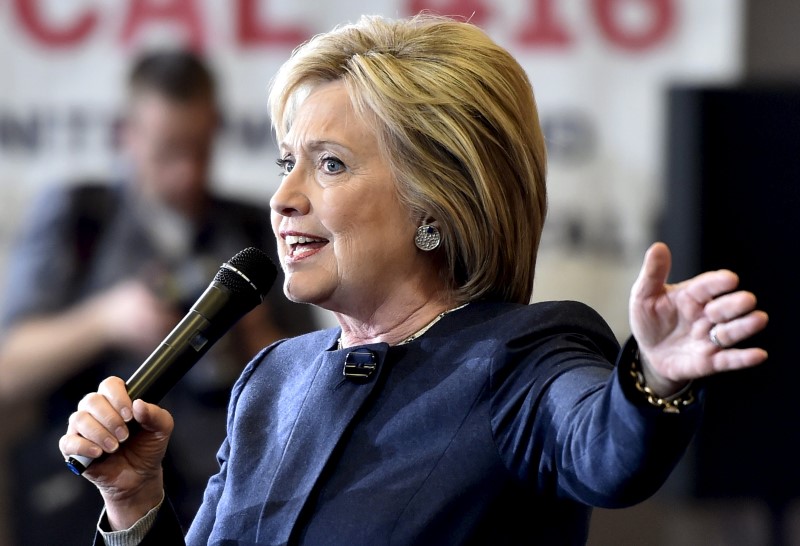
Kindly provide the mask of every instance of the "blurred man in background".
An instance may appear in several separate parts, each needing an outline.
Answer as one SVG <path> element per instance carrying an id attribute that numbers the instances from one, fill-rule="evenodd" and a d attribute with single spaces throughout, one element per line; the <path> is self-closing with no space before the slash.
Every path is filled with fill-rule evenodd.
<path id="1" fill-rule="evenodd" d="M 98 499 L 92 488 L 69 473 L 54 447 L 76 402 L 108 375 L 129 376 L 188 310 L 210 282 L 221 264 L 248 245 L 275 254 L 268 210 L 211 194 L 208 177 L 215 131 L 219 124 L 215 80 L 202 60 L 189 52 L 171 51 L 145 54 L 135 62 L 129 78 L 126 118 L 120 137 L 129 169 L 117 179 L 64 184 L 40 197 L 11 255 L 0 339 L 0 401 L 36 400 L 42 409 L 41 429 L 25 435 L 11 454 L 13 523 L 19 544 L 85 544 L 85 530 L 93 527 Z M 280 274 L 264 305 L 247 314 L 163 400 L 187 434 L 171 439 L 167 483 L 185 524 L 199 505 L 207 476 L 214 474 L 216 451 L 224 437 L 226 404 L 229 390 L 244 365 L 262 347 L 279 338 L 314 329 L 313 310 L 284 299 Z"/>

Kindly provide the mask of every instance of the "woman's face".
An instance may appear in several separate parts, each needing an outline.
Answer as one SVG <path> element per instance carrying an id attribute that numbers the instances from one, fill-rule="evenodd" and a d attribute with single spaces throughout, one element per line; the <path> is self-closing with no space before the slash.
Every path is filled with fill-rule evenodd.
<path id="1" fill-rule="evenodd" d="M 413 239 L 417 227 L 399 201 L 390 167 L 380 151 L 375 131 L 356 114 L 342 82 L 330 82 L 316 86 L 295 112 L 290 131 L 280 145 L 280 163 L 284 178 L 271 200 L 272 222 L 286 279 L 284 289 L 289 299 L 315 304 L 330 310 L 347 314 L 370 313 L 417 290 L 420 282 L 431 282 L 431 265 L 414 246 Z"/>

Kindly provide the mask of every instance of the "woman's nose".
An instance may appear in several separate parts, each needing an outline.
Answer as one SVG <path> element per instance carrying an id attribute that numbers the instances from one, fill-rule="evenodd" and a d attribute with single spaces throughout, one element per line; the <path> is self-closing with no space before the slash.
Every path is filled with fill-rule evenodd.
<path id="1" fill-rule="evenodd" d="M 270 208 L 276 213 L 285 216 L 303 215 L 308 213 L 310 208 L 309 198 L 303 188 L 302 175 L 298 168 L 285 175 L 277 189 L 270 199 Z"/>

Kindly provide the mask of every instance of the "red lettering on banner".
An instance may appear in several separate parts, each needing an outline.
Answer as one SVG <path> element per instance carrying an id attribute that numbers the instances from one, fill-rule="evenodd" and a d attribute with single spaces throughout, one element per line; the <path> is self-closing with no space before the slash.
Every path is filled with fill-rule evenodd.
<path id="1" fill-rule="evenodd" d="M 162 21 L 166 20 L 177 23 L 186 28 L 189 38 L 189 44 L 197 50 L 202 50 L 204 43 L 204 36 L 202 23 L 199 12 L 194 0 L 171 0 L 167 1 L 149 0 L 131 0 L 131 5 L 122 30 L 121 39 L 125 44 L 129 44 L 139 29 L 152 21 Z"/>
<path id="2" fill-rule="evenodd" d="M 625 28 L 617 15 L 621 3 L 634 1 L 632 0 L 594 0 L 596 15 L 600 29 L 609 41 L 625 49 L 634 51 L 647 49 L 656 45 L 663 40 L 673 28 L 675 20 L 675 11 L 674 0 L 635 0 L 641 4 L 646 5 L 651 15 L 649 24 L 639 29 Z"/>
<path id="3" fill-rule="evenodd" d="M 471 22 L 477 25 L 485 24 L 488 20 L 490 15 L 490 10 L 486 4 L 480 0 L 408 0 L 407 9 L 408 13 L 416 14 L 423 10 L 427 10 L 448 16 L 461 16 L 466 18 Z"/>
<path id="4" fill-rule="evenodd" d="M 627 51 L 645 51 L 664 42 L 676 25 L 676 0 L 591 0 L 593 21 L 606 41 Z M 197 50 L 202 50 L 206 40 L 206 23 L 217 25 L 216 21 L 205 22 L 199 5 L 204 0 L 127 0 L 128 7 L 118 38 L 127 46 L 143 28 L 152 23 L 171 23 L 186 31 L 188 43 Z M 40 0 L 9 0 L 23 29 L 37 42 L 48 47 L 74 47 L 86 41 L 97 29 L 101 15 L 97 8 L 85 8 L 66 21 L 62 18 L 58 23 L 48 19 L 47 2 Z M 313 33 L 302 25 L 278 25 L 263 15 L 270 0 L 237 0 L 229 4 L 233 9 L 235 39 L 239 47 L 295 47 Z M 527 0 L 528 12 L 513 36 L 518 46 L 537 48 L 567 48 L 580 38 L 560 17 L 558 0 Z M 464 17 L 480 27 L 490 23 L 492 17 L 501 17 L 496 5 L 484 0 L 404 0 L 405 12 L 414 14 L 427 9 L 445 15 Z M 643 20 L 640 24 L 627 21 L 625 8 L 637 9 Z"/>
<path id="5" fill-rule="evenodd" d="M 76 44 L 85 38 L 95 27 L 98 18 L 96 12 L 84 12 L 73 24 L 61 28 L 57 28 L 44 22 L 41 15 L 37 0 L 16 0 L 12 3 L 16 7 L 17 14 L 23 26 L 42 44 L 53 47 Z"/>
<path id="6" fill-rule="evenodd" d="M 556 18 L 554 14 L 555 0 L 530 0 L 533 5 L 532 17 L 525 21 L 522 31 L 518 33 L 517 38 L 522 45 L 539 46 L 551 46 L 566 47 L 571 43 L 572 39 L 565 28 Z"/>
<path id="7" fill-rule="evenodd" d="M 298 26 L 292 26 L 282 27 L 272 26 L 265 22 L 260 22 L 257 14 L 258 0 L 238 0 L 238 7 L 236 15 L 237 36 L 240 44 L 244 46 L 271 45 L 281 45 L 293 47 L 304 41 L 310 36 L 310 32 Z"/>

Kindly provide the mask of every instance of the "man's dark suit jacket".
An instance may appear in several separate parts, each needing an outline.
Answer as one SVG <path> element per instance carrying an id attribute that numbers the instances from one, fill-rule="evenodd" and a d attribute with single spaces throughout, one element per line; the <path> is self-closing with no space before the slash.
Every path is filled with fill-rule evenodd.
<path id="1" fill-rule="evenodd" d="M 586 542 L 591 506 L 622 507 L 645 499 L 660 486 L 682 454 L 695 429 L 700 406 L 673 416 L 648 405 L 634 388 L 627 372 L 634 347 L 630 342 L 614 372 L 619 345 L 604 321 L 591 309 L 574 301 L 527 305 L 475 302 L 446 316 L 419 339 L 405 345 L 376 344 L 363 346 L 375 355 L 378 370 L 365 382 L 343 378 L 343 365 L 352 348 L 336 350 L 337 328 L 282 341 L 264 350 L 246 369 L 233 391 L 228 420 L 228 437 L 219 452 L 220 472 L 210 480 L 203 505 L 185 540 L 192 545 L 310 544 L 370 545 L 485 544 L 582 544 Z M 180 540 L 180 533 L 166 504 L 144 544 L 162 544 Z"/>

